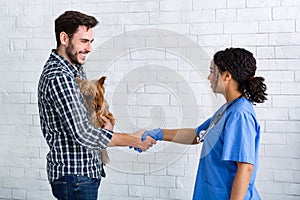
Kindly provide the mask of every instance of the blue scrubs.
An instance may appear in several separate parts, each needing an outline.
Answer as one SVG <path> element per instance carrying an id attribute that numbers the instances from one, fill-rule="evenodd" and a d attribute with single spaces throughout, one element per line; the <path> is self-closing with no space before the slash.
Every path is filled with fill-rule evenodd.
<path id="1" fill-rule="evenodd" d="M 207 134 L 204 140 L 194 190 L 193 200 L 228 200 L 230 197 L 232 186 L 237 170 L 237 162 L 243 162 L 253 164 L 254 168 L 246 195 L 244 199 L 247 200 L 259 200 L 260 198 L 254 184 L 258 165 L 259 144 L 260 136 L 260 126 L 257 121 L 253 107 L 250 101 L 245 98 L 240 98 L 228 108 L 222 117 Z M 217 111 L 213 117 L 209 119 L 197 128 L 196 132 L 199 137 L 200 131 L 208 129 L 209 125 L 214 122 L 214 120 L 220 112 L 226 108 L 227 104 L 225 104 Z"/>

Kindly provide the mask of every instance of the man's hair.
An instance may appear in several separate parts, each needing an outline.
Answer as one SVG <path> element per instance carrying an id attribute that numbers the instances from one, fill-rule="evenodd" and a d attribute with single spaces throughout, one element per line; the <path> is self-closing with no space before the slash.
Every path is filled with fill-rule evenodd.
<path id="1" fill-rule="evenodd" d="M 78 27 L 82 25 L 87 27 L 88 29 L 91 28 L 95 27 L 98 23 L 97 19 L 95 17 L 87 15 L 77 11 L 66 11 L 55 20 L 55 32 L 57 44 L 57 47 L 59 47 L 61 43 L 60 40 L 60 34 L 61 32 L 65 32 L 69 37 L 71 39 L 78 29 Z"/>

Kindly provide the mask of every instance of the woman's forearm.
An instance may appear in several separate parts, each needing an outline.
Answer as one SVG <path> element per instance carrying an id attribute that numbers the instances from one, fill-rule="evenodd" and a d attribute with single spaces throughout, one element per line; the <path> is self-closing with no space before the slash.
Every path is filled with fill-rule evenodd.
<path id="1" fill-rule="evenodd" d="M 244 200 L 244 198 L 248 189 L 251 176 L 254 169 L 254 167 L 252 164 L 239 162 L 238 165 L 238 169 L 235 177 L 234 180 L 232 188 L 230 200 Z"/>
<path id="2" fill-rule="evenodd" d="M 195 129 L 162 129 L 163 133 L 163 140 L 166 141 L 174 142 L 182 144 L 197 144 L 197 138 L 196 134 Z"/>

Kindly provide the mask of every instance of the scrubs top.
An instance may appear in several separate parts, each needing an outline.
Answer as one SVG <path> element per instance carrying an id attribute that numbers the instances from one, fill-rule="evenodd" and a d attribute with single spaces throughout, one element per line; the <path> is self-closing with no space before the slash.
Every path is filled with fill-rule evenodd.
<path id="1" fill-rule="evenodd" d="M 260 136 L 260 125 L 259 125 L 251 102 L 246 98 L 242 97 L 233 102 L 223 105 L 214 115 L 214 116 L 206 121 L 195 130 L 198 136 L 201 130 L 211 129 L 209 130 L 204 139 L 194 190 L 193 200 L 229 200 L 233 183 L 237 170 L 237 162 L 243 162 L 253 164 L 254 168 L 245 198 L 245 200 L 259 200 L 260 197 L 254 184 L 258 165 L 259 144 Z M 216 123 L 215 120 L 222 111 L 225 111 L 221 118 Z M 213 124 L 215 125 L 213 126 L 209 128 Z"/>

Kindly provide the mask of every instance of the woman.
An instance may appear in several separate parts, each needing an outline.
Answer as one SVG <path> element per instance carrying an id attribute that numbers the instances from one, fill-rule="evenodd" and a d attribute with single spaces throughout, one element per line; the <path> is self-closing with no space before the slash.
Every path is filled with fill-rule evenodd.
<path id="1" fill-rule="evenodd" d="M 157 140 L 162 140 L 175 142 L 183 144 L 196 144 L 203 141 L 203 145 L 194 190 L 193 200 L 225 200 L 248 199 L 255 200 L 260 199 L 259 195 L 254 185 L 258 164 L 258 155 L 260 135 L 260 128 L 252 104 L 259 103 L 263 103 L 266 99 L 266 88 L 263 77 L 255 77 L 256 65 L 256 61 L 252 53 L 244 49 L 238 48 L 228 48 L 216 53 L 213 58 L 210 65 L 210 73 L 208 77 L 213 92 L 223 94 L 227 102 L 211 117 L 195 129 L 178 129 L 174 130 L 160 129 L 155 129 L 144 133 L 143 138 L 150 136 Z"/>

